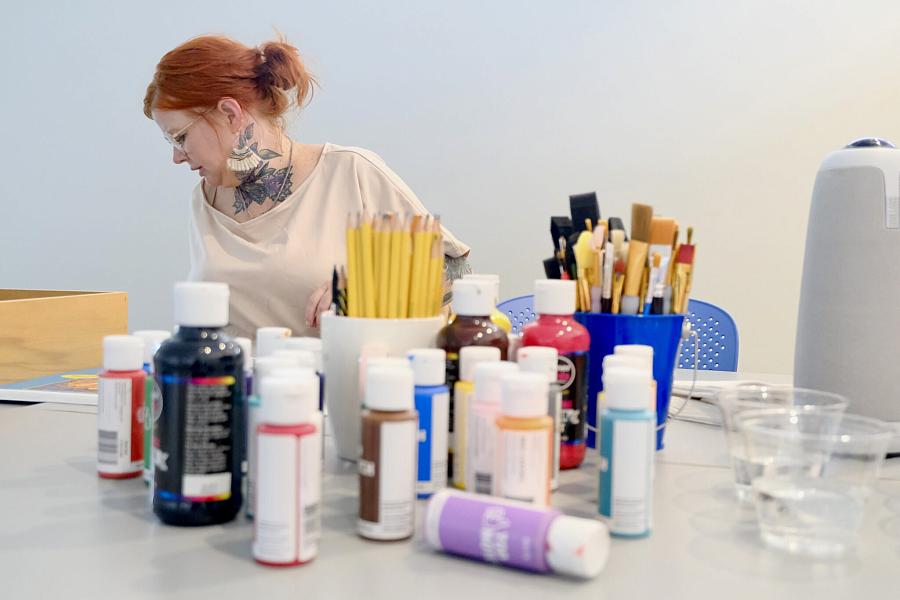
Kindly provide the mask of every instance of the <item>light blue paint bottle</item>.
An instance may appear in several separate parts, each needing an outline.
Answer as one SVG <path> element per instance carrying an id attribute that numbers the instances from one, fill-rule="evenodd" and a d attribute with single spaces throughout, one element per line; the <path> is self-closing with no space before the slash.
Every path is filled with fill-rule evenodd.
<path id="1" fill-rule="evenodd" d="M 610 367 L 603 370 L 603 386 L 606 407 L 601 414 L 599 512 L 606 520 L 611 534 L 620 537 L 638 538 L 649 535 L 652 527 L 652 508 L 654 461 L 656 438 L 656 414 L 648 407 L 652 379 L 647 370 L 627 367 Z"/>
<path id="2" fill-rule="evenodd" d="M 409 350 L 408 357 L 414 373 L 415 391 L 415 407 L 419 416 L 417 473 L 416 492 L 419 499 L 427 498 L 446 487 L 447 481 L 448 436 L 449 422 L 449 389 L 446 384 L 446 354 L 444 350 L 431 348 Z"/>

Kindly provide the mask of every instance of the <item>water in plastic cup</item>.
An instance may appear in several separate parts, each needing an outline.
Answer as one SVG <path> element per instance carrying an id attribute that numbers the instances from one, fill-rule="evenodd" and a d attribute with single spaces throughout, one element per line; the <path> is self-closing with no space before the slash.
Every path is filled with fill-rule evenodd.
<path id="1" fill-rule="evenodd" d="M 722 421 L 735 476 L 735 487 L 738 498 L 743 501 L 749 501 L 751 497 L 750 482 L 762 471 L 763 465 L 750 455 L 742 438 L 737 432 L 735 426 L 735 418 L 745 411 L 765 408 L 788 407 L 805 412 L 823 411 L 828 413 L 839 414 L 843 413 L 848 403 L 847 399 L 836 394 L 781 385 L 740 385 L 722 390 L 716 395 L 716 400 L 723 417 Z"/>
<path id="2" fill-rule="evenodd" d="M 745 450 L 752 463 L 759 467 L 751 479 L 752 494 L 762 538 L 768 545 L 793 553 L 823 558 L 840 556 L 855 545 L 862 522 L 865 502 L 878 475 L 889 444 L 896 432 L 892 426 L 881 421 L 847 414 L 798 410 L 793 408 L 751 409 L 737 416 L 735 425 L 745 442 Z"/>

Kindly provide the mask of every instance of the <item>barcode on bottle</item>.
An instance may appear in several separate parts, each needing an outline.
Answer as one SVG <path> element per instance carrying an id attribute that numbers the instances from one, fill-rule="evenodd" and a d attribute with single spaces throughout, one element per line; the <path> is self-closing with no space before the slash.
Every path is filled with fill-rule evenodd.
<path id="1" fill-rule="evenodd" d="M 492 490 L 492 474 L 476 473 L 475 476 L 475 492 L 479 494 L 491 494 Z"/>
<path id="2" fill-rule="evenodd" d="M 118 432 L 114 431 L 110 431 L 98 430 L 98 463 L 115 464 L 118 462 Z"/>

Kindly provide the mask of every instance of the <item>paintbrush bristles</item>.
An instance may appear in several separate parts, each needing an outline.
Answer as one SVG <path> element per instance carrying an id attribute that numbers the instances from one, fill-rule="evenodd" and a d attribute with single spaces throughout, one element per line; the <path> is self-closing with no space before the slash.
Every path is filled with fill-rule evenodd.
<path id="1" fill-rule="evenodd" d="M 653 217 L 651 221 L 651 225 L 649 241 L 650 245 L 661 245 L 670 246 L 674 237 L 677 226 L 674 219 L 661 217 Z"/>
<path id="2" fill-rule="evenodd" d="M 632 228 L 631 239 L 649 243 L 651 226 L 653 218 L 653 210 L 652 206 L 636 203 L 632 205 L 632 215 L 631 224 Z"/>

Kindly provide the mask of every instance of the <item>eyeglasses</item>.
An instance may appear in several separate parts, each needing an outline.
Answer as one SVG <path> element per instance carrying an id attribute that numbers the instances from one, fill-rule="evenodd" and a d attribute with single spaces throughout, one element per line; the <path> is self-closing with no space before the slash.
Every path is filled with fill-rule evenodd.
<path id="1" fill-rule="evenodd" d="M 204 111 L 198 115 L 188 123 L 176 132 L 171 134 L 163 132 L 164 137 L 169 144 L 175 149 L 183 153 L 185 152 L 183 145 L 185 141 L 187 130 L 194 124 L 208 111 Z"/>

